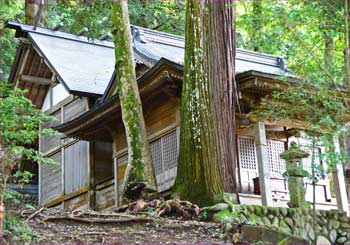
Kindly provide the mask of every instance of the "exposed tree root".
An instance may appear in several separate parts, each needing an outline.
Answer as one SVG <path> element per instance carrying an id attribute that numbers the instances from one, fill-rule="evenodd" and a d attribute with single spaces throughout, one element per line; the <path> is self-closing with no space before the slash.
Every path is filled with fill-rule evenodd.
<path id="1" fill-rule="evenodd" d="M 199 218 L 198 217 L 200 213 L 200 208 L 196 205 L 188 201 L 182 201 L 178 199 L 173 199 L 165 201 L 160 200 L 156 199 L 151 201 L 146 201 L 142 199 L 127 205 L 124 205 L 114 210 L 120 212 L 130 212 L 134 214 L 140 214 L 149 213 L 150 215 L 158 217 L 171 216 L 179 217 L 186 220 L 195 218 Z"/>
<path id="2" fill-rule="evenodd" d="M 112 219 L 107 219 L 87 218 L 77 217 L 70 215 L 66 215 L 68 216 L 49 216 L 44 219 L 43 222 L 55 221 L 60 220 L 69 220 L 78 222 L 94 224 L 98 223 L 102 224 L 111 223 L 121 223 L 140 222 L 150 222 L 154 221 L 154 219 L 146 217 L 132 217 L 128 218 Z"/>
<path id="3" fill-rule="evenodd" d="M 27 222 L 34 218 L 36 216 L 44 210 L 45 210 L 45 207 L 42 207 L 27 217 L 25 221 L 23 222 Z"/>

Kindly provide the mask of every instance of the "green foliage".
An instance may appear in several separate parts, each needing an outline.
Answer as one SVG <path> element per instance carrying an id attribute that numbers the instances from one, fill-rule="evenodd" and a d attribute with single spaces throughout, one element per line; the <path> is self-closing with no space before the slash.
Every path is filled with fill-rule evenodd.
<path id="1" fill-rule="evenodd" d="M 52 131 L 39 132 L 39 125 L 46 122 L 52 118 L 48 116 L 33 106 L 30 100 L 25 97 L 25 91 L 18 89 L 14 89 L 8 84 L 4 82 L 0 82 L 0 113 L 1 117 L 0 126 L 0 143 L 3 153 L 1 156 L 0 175 L 0 191 L 1 193 L 5 191 L 7 182 L 11 176 L 11 172 L 21 160 L 32 160 L 39 163 L 55 164 L 54 160 L 46 157 L 41 153 L 31 147 L 36 141 L 40 133 L 41 134 L 52 134 Z M 32 175 L 28 172 L 18 172 L 14 175 L 16 182 L 22 185 L 28 182 Z"/>
<path id="2" fill-rule="evenodd" d="M 184 25 L 185 3 L 182 1 L 166 0 L 168 1 L 129 1 L 129 13 L 131 24 L 132 24 L 152 29 L 180 35 L 184 35 Z"/>
<path id="3" fill-rule="evenodd" d="M 82 4 L 75 1 L 71 0 L 69 1 L 51 1 L 49 7 L 49 17 L 48 19 L 49 27 L 52 27 L 59 23 L 64 23 L 62 30 L 73 33 L 76 33 L 84 27 L 88 27 L 89 31 L 86 35 L 92 38 L 98 38 L 106 32 L 111 32 L 112 24 L 110 17 L 109 1 L 105 0 L 99 1 L 92 1 L 88 3 Z M 129 14 L 131 24 L 156 30 L 163 31 L 175 34 L 183 34 L 184 30 L 184 12 L 185 8 L 184 3 L 173 0 L 159 1 L 140 1 L 134 0 L 128 2 Z"/>
<path id="4" fill-rule="evenodd" d="M 259 117 L 273 121 L 279 121 L 306 122 L 309 130 L 321 132 L 336 132 L 341 129 L 348 115 L 349 110 L 347 104 L 349 103 L 349 99 L 344 97 L 346 93 L 339 92 L 338 90 L 327 87 L 315 87 L 301 82 L 300 84 L 291 86 L 285 89 L 279 89 L 273 92 L 272 95 L 262 99 L 261 104 L 255 113 Z"/>
<path id="5" fill-rule="evenodd" d="M 15 171 L 17 172 L 13 175 L 14 179 L 14 183 L 16 183 L 21 187 L 22 187 L 26 184 L 28 184 L 34 175 L 31 173 L 27 171 Z"/>
<path id="6" fill-rule="evenodd" d="M 38 129 L 39 125 L 53 119 L 52 117 L 48 116 L 33 106 L 30 100 L 25 97 L 25 91 L 18 89 L 14 89 L 8 84 L 3 81 L 0 85 L 0 112 L 1 116 L 0 129 L 1 143 L 6 156 L 9 163 L 21 157 L 25 159 L 31 159 L 40 163 L 47 163 L 54 164 L 53 160 L 44 157 L 40 152 L 28 147 L 34 143 L 40 134 L 52 134 L 53 130 L 47 130 L 40 133 Z"/>
<path id="7" fill-rule="evenodd" d="M 21 222 L 17 217 L 13 215 L 7 214 L 6 216 L 5 214 L 4 227 L 4 236 L 6 240 L 9 244 L 35 244 L 39 243 L 44 239 L 38 235 L 34 233 L 33 229 L 27 225 Z"/>
<path id="8" fill-rule="evenodd" d="M 344 34 L 344 20 L 343 14 L 344 2 L 339 0 L 331 1 L 326 0 L 314 1 L 308 1 L 294 0 L 290 1 L 268 0 L 257 0 L 253 1 L 238 1 L 237 6 L 237 32 L 239 33 L 237 43 L 238 47 L 282 56 L 286 57 L 289 67 L 298 77 L 312 81 L 320 81 L 342 83 L 344 79 L 344 65 L 343 51 L 345 47 Z M 325 42 L 326 38 L 331 38 L 334 42 L 334 46 L 331 48 L 334 53 L 334 58 L 330 58 L 329 62 L 334 64 L 333 68 L 327 67 L 324 60 L 326 51 Z"/>
<path id="9" fill-rule="evenodd" d="M 335 152 L 334 146 L 333 137 L 344 133 L 344 123 L 349 120 L 349 100 L 346 92 L 324 86 L 315 87 L 308 84 L 301 83 L 298 85 L 294 85 L 284 89 L 278 89 L 270 96 L 263 98 L 259 108 L 253 113 L 263 120 L 276 121 L 291 122 L 298 126 L 308 127 L 307 135 L 305 137 L 313 143 L 310 147 L 315 147 L 319 144 L 328 149 L 327 153 L 323 153 L 318 156 L 326 161 L 330 172 L 336 164 L 340 162 L 344 162 L 347 154 Z M 312 155 L 312 167 L 317 174 L 321 176 L 324 175 L 324 169 L 320 165 L 315 163 L 315 156 Z"/>
<path id="10" fill-rule="evenodd" d="M 5 201 L 14 203 L 15 204 L 20 204 L 21 200 L 22 194 L 18 192 L 11 189 L 6 189 L 3 193 L 3 197 Z"/>
<path id="11" fill-rule="evenodd" d="M 16 42 L 14 42 L 14 34 L 13 30 L 3 29 L 6 20 L 10 20 L 21 21 L 24 19 L 24 1 L 12 0 L 2 0 L 0 3 L 0 74 L 2 69 L 4 74 L 3 78 L 5 79 L 9 76 L 11 66 L 15 55 L 16 49 Z"/>

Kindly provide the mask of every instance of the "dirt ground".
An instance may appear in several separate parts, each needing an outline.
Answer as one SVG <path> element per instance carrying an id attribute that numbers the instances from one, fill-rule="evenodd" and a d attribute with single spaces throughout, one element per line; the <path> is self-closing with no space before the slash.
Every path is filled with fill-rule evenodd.
<path id="1" fill-rule="evenodd" d="M 71 221 L 59 221 L 42 223 L 37 221 L 30 221 L 29 224 L 37 234 L 45 239 L 41 243 L 59 244 L 57 243 L 72 244 L 123 244 L 127 243 L 142 244 L 146 243 L 151 244 L 179 244 L 198 243 L 213 244 L 224 243 L 219 234 L 220 228 L 214 224 L 192 221 L 183 221 L 163 220 L 159 222 L 155 222 L 140 224 L 84 224 Z"/>
<path id="2" fill-rule="evenodd" d="M 33 229 L 34 233 L 38 235 L 43 239 L 40 243 L 55 244 L 129 244 L 191 244 L 195 243 L 216 244 L 226 243 L 222 235 L 220 225 L 213 223 L 194 221 L 183 221 L 174 219 L 164 218 L 155 221 L 123 223 L 124 224 L 96 224 L 84 223 L 67 220 L 42 221 L 49 216 L 63 216 L 69 214 L 55 208 L 42 211 L 26 223 Z M 22 200 L 21 205 L 7 205 L 6 210 L 16 216 L 20 216 L 22 211 L 26 208 L 25 205 L 26 201 Z"/>

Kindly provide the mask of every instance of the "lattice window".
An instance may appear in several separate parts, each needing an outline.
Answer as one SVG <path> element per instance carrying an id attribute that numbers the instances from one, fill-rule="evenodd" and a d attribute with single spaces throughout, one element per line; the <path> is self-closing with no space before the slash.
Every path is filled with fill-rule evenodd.
<path id="1" fill-rule="evenodd" d="M 177 159 L 178 155 L 177 144 L 177 136 L 176 131 L 173 132 L 168 134 L 163 137 L 162 138 L 162 149 L 163 155 L 162 153 L 163 159 L 163 164 L 164 170 L 168 170 L 177 166 Z"/>
<path id="2" fill-rule="evenodd" d="M 253 137 L 242 136 L 238 136 L 238 147 L 239 155 L 240 167 L 241 169 L 250 170 L 257 170 L 257 161 L 255 144 L 254 139 Z"/>
<path id="3" fill-rule="evenodd" d="M 282 175 L 286 170 L 286 165 L 285 160 L 284 160 L 280 158 L 280 154 L 284 151 L 285 151 L 285 146 L 284 142 L 280 141 L 272 140 L 267 140 L 268 161 L 269 168 L 271 176 L 281 177 Z"/>
<path id="4" fill-rule="evenodd" d="M 159 140 L 153 141 L 150 145 L 150 149 L 152 158 L 155 171 L 156 176 L 157 175 L 163 172 L 162 156 L 162 152 L 161 139 L 157 139 Z"/>
<path id="5" fill-rule="evenodd" d="M 172 186 L 174 182 L 176 177 L 177 168 L 178 150 L 177 137 L 177 133 L 178 132 L 174 131 L 150 143 L 150 147 L 151 155 L 155 172 L 159 191 L 163 191 L 168 189 Z M 128 155 L 126 154 L 118 159 L 118 165 L 124 165 L 124 169 L 126 167 Z"/>
<path id="6" fill-rule="evenodd" d="M 177 135 L 176 131 L 174 131 L 154 141 L 150 145 L 151 153 L 155 170 L 157 181 L 159 191 L 163 191 L 169 189 L 173 184 L 176 177 L 177 167 L 178 150 L 177 139 Z"/>
<path id="7" fill-rule="evenodd" d="M 303 168 L 311 174 L 312 174 L 312 153 L 314 149 L 314 157 L 315 157 L 314 161 L 316 165 L 321 165 L 322 163 L 321 164 L 320 154 L 319 156 L 321 149 L 318 147 L 314 147 L 316 148 L 312 149 L 312 146 L 304 145 L 306 146 L 301 146 L 300 148 L 305 151 L 309 153 L 309 157 L 307 158 L 302 159 Z"/>

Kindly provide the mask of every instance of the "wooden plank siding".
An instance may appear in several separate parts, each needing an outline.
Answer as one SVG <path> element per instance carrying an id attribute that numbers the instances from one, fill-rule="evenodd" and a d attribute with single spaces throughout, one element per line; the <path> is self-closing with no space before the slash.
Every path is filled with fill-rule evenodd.
<path id="1" fill-rule="evenodd" d="M 87 204 L 87 198 L 81 198 L 75 201 L 70 199 L 81 194 L 82 190 L 85 190 L 89 183 L 88 172 L 88 146 L 89 142 L 76 140 L 69 138 L 60 138 L 63 136 L 60 135 L 56 136 L 43 136 L 39 138 L 40 150 L 45 156 L 53 158 L 59 164 L 52 166 L 42 164 L 39 168 L 40 173 L 39 180 L 40 189 L 39 194 L 39 203 L 42 205 L 48 204 L 55 205 L 62 202 L 62 207 L 67 208 L 73 206 Z M 77 117 L 83 113 L 88 109 L 88 102 L 87 98 L 76 98 L 69 96 L 46 111 L 56 119 L 49 122 L 41 126 L 41 129 L 48 128 L 71 120 Z M 74 194 L 72 197 L 70 194 Z"/>
<path id="2" fill-rule="evenodd" d="M 62 156 L 61 151 L 57 153 L 50 157 L 58 163 L 54 165 L 52 165 L 44 164 L 40 165 L 41 171 L 41 178 L 40 182 L 41 188 L 41 194 L 40 192 L 41 198 L 41 203 L 44 204 L 51 200 L 52 200 L 59 197 L 63 194 L 62 191 L 62 183 L 61 179 L 62 173 L 62 167 L 61 162 Z"/>
<path id="3" fill-rule="evenodd" d="M 93 160 L 93 171 L 95 191 L 95 208 L 98 210 L 105 209 L 115 204 L 113 157 L 113 151 L 111 142 L 97 141 L 96 139 L 92 145 L 92 156 L 88 156 L 88 142 L 79 141 L 66 138 L 61 140 L 59 147 L 53 146 L 47 147 L 47 154 L 59 151 L 63 156 L 63 167 L 61 164 L 61 187 L 62 191 L 53 198 L 44 198 L 41 203 L 56 204 L 62 202 L 64 208 L 69 209 L 78 205 L 84 206 L 88 203 L 89 197 L 87 193 L 79 190 L 87 190 L 89 185 L 88 166 L 89 166 L 88 159 Z M 157 176 L 161 191 L 171 186 L 176 176 L 178 145 L 178 141 L 179 111 L 180 105 L 178 100 L 172 99 L 162 94 L 147 101 L 144 105 L 144 113 L 149 141 L 152 145 L 160 147 L 153 147 L 152 156 L 154 159 L 159 156 L 156 169 L 158 169 Z M 117 134 L 117 149 L 118 173 L 118 182 L 121 183 L 123 178 L 127 162 L 127 146 L 124 128 L 121 119 L 113 123 L 113 128 Z M 53 113 L 61 114 L 60 122 L 71 120 L 86 110 L 87 106 L 84 107 L 83 103 L 84 99 L 77 99 L 68 102 L 60 107 L 60 113 L 57 110 Z M 41 144 L 45 145 L 45 140 L 41 139 Z M 41 186 L 43 195 L 45 187 Z M 42 171 L 42 175 L 47 174 Z"/>
<path id="4" fill-rule="evenodd" d="M 87 160 L 88 148 L 88 142 L 83 141 L 79 141 L 71 145 L 64 149 L 64 164 L 65 164 L 64 168 L 65 172 L 64 177 L 64 193 L 67 194 L 71 192 L 79 189 L 88 185 L 88 170 L 87 172 L 88 164 Z"/>
<path id="5" fill-rule="evenodd" d="M 43 135 L 45 136 L 41 136 L 40 143 L 40 151 L 45 154 L 47 155 L 48 153 L 54 149 L 58 149 L 56 148 L 59 147 L 61 143 L 60 138 L 61 137 L 57 136 Z M 48 122 L 44 125 L 43 124 L 42 129 L 47 128 L 49 128 L 57 125 L 61 123 L 61 109 L 59 109 L 51 114 L 51 116 L 55 119 Z"/>

